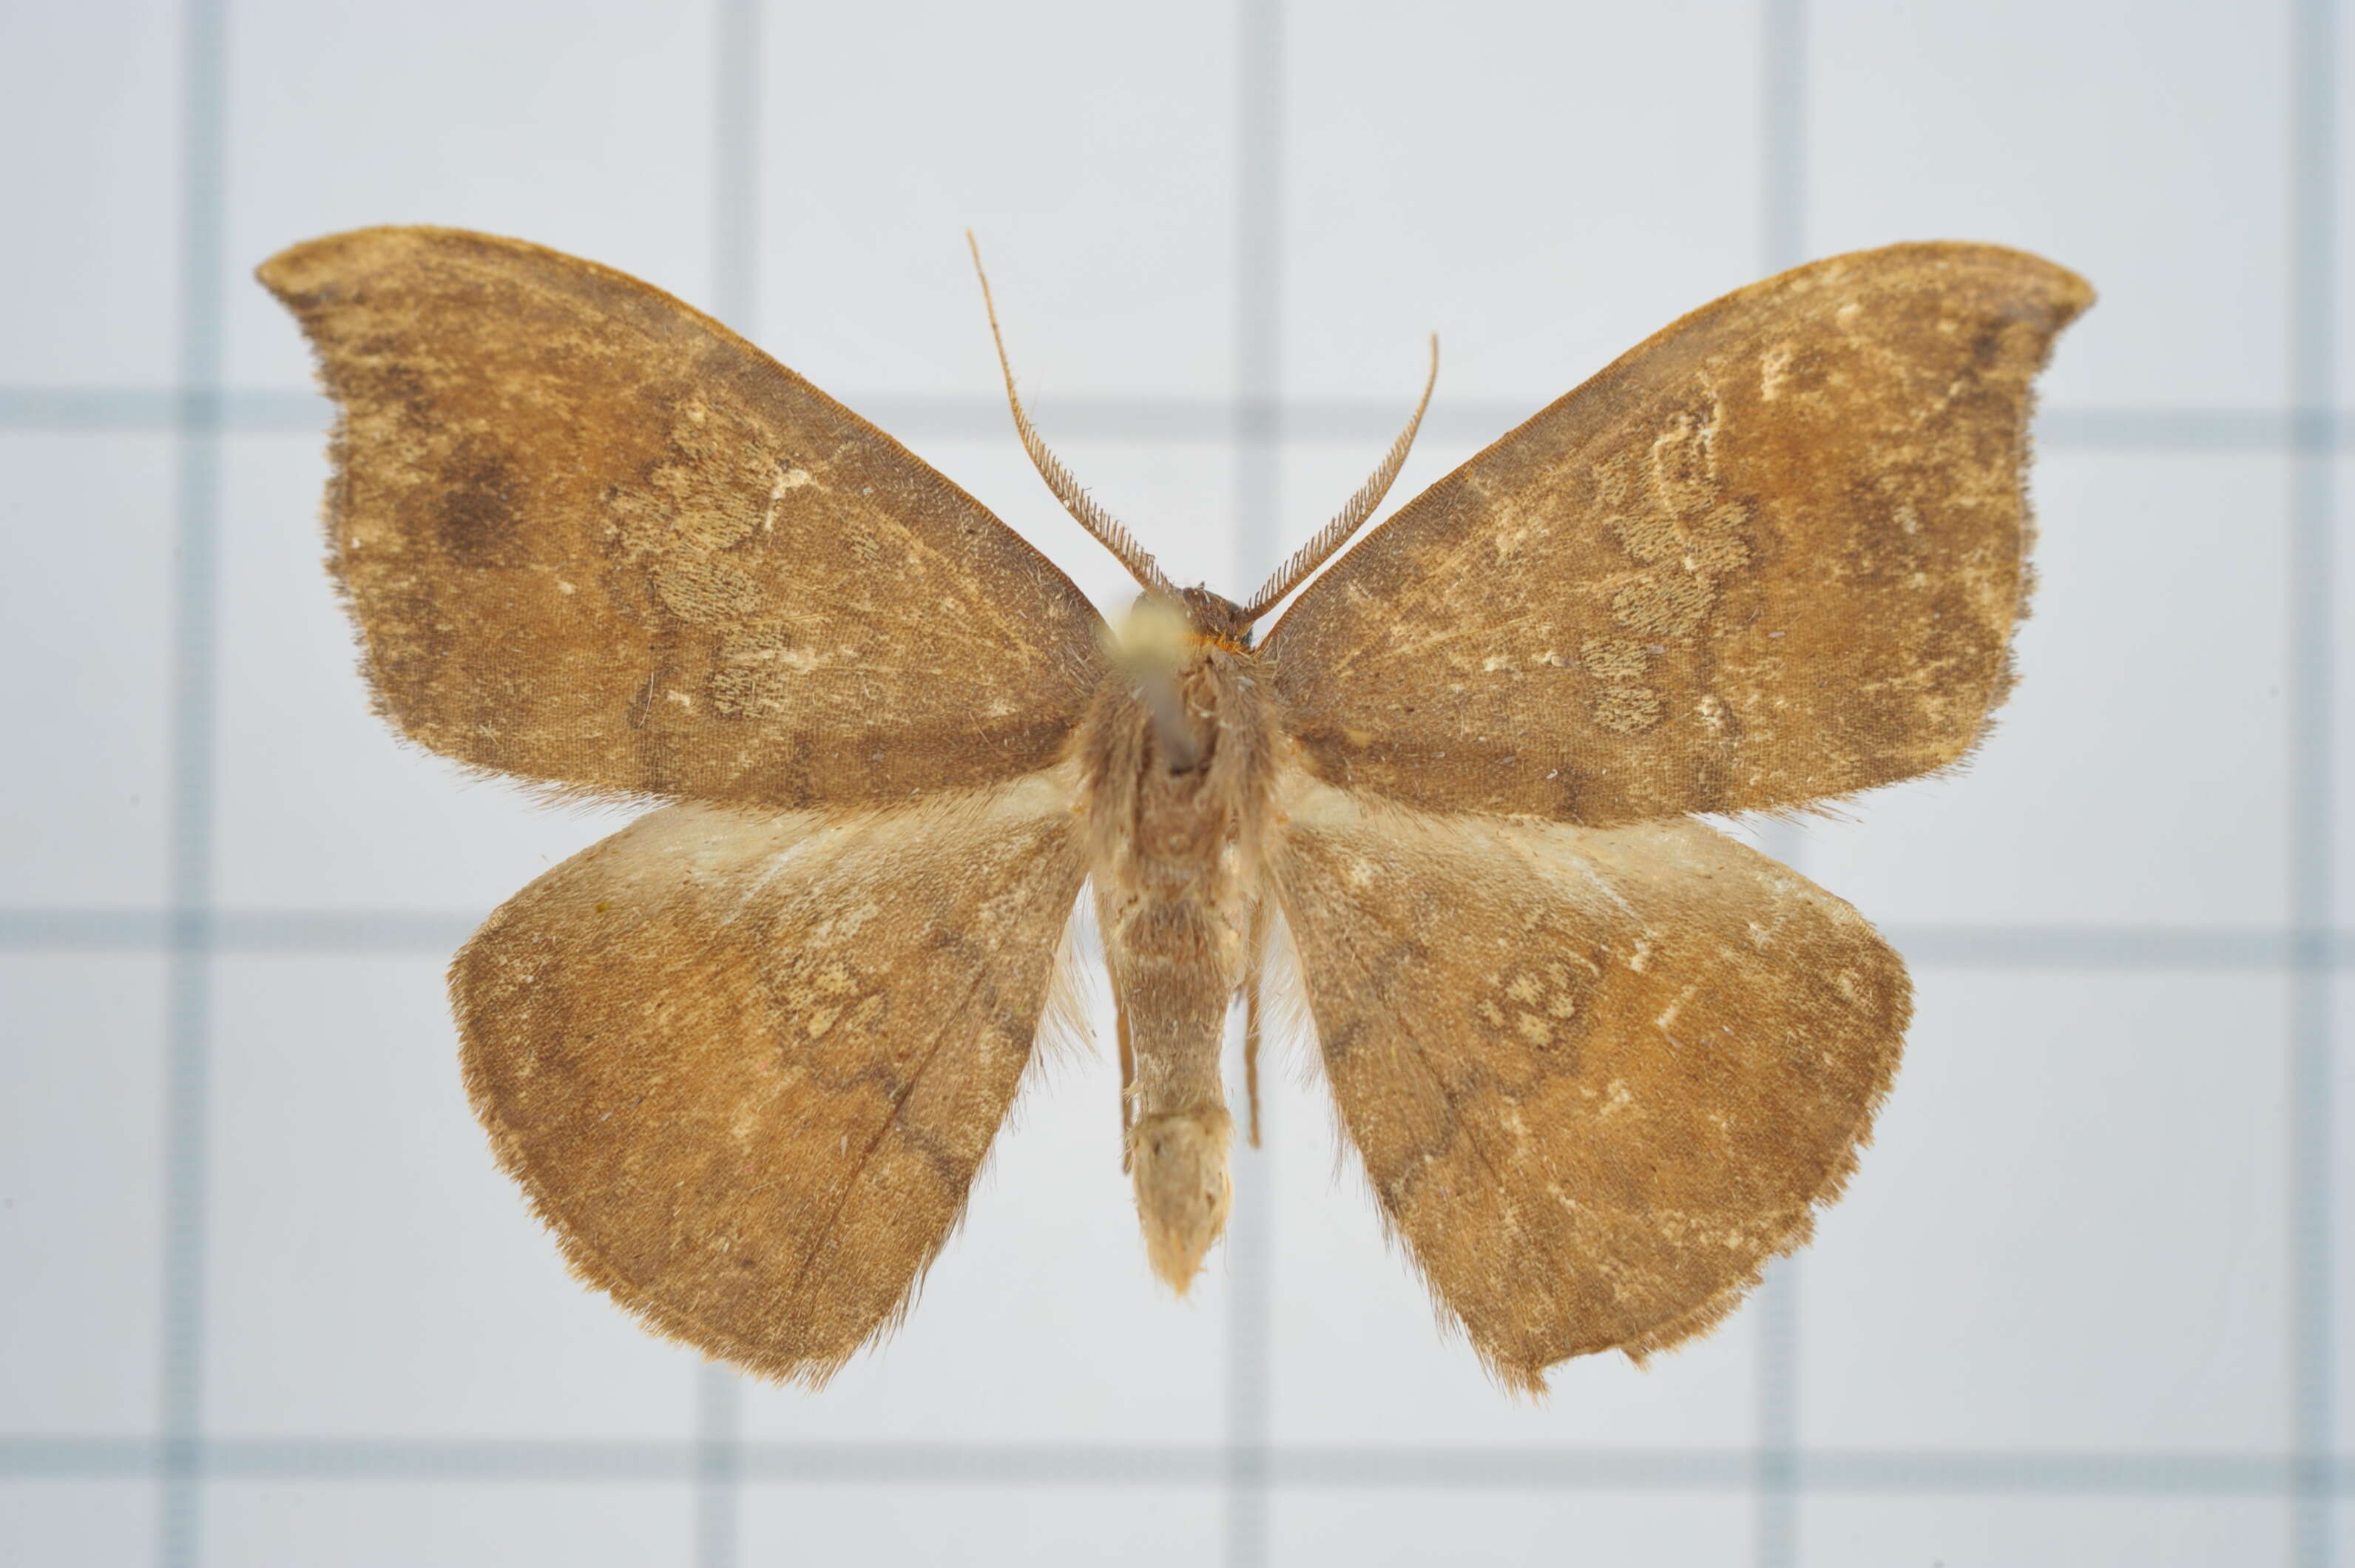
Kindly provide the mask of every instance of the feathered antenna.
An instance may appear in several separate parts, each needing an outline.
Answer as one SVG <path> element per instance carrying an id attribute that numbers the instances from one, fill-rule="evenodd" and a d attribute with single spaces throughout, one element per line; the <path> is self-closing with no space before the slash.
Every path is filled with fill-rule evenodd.
<path id="1" fill-rule="evenodd" d="M 994 302 L 975 237 L 970 229 L 966 235 L 979 279 L 1014 421 L 1020 442 L 1044 482 L 1074 519 L 1114 553 L 1138 581 L 1150 592 L 1175 602 L 1179 592 L 1127 528 L 1089 496 L 1064 464 L 1048 448 L 1020 403 L 994 306 Z"/>
<path id="2" fill-rule="evenodd" d="M 1430 339 L 1430 366 L 1425 386 L 1413 413 L 1371 476 L 1362 485 L 1341 511 L 1296 552 L 1267 581 L 1242 609 L 1246 622 L 1263 616 L 1337 550 L 1378 507 L 1406 459 L 1433 392 L 1438 368 L 1438 344 L 1435 333 Z"/>

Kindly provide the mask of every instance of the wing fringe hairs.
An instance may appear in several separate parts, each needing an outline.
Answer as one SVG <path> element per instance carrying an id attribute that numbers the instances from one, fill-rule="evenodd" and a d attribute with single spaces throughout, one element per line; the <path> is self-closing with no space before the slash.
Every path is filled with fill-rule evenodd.
<path id="1" fill-rule="evenodd" d="M 1033 1051 L 1042 1060 L 1041 1075 L 1064 1061 L 1089 1057 L 1096 1048 L 1086 992 L 1092 976 L 1103 970 L 1101 939 L 1095 928 L 1092 891 L 1083 887 L 1067 919 L 1058 943 L 1049 990 Z"/>

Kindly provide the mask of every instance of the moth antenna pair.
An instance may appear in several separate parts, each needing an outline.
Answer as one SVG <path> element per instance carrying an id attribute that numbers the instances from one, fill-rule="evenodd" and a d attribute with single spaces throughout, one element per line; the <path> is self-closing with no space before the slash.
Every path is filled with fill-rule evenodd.
<path id="1" fill-rule="evenodd" d="M 1146 590 L 1173 602 L 1180 601 L 1179 592 L 1127 528 L 1090 496 L 1043 441 L 1020 401 L 977 242 L 971 230 L 965 233 L 975 267 L 1018 437 L 1042 479 L 1072 517 L 1112 551 Z M 1344 508 L 1299 549 L 1254 594 L 1242 610 L 1245 623 L 1263 617 L 1346 542 L 1380 505 L 1407 458 L 1434 388 L 1438 366 L 1438 341 L 1434 333 L 1430 339 L 1430 363 L 1424 388 L 1411 418 L 1372 475 L 1351 497 Z"/>

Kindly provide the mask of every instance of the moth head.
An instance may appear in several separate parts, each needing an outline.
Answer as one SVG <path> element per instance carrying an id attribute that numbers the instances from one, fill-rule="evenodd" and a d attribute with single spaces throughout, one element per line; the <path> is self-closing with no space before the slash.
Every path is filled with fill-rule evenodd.
<path id="1" fill-rule="evenodd" d="M 1246 651 L 1252 645 L 1252 617 L 1244 608 L 1200 585 L 1178 591 L 1188 629 L 1195 641 L 1237 652 Z"/>
<path id="2" fill-rule="evenodd" d="M 1426 382 L 1412 415 L 1374 473 L 1338 513 L 1269 579 L 1245 605 L 1238 605 L 1202 588 L 1178 589 L 1128 529 L 1091 497 L 1044 443 L 1019 400 L 976 241 L 969 229 L 967 234 L 1018 436 L 1043 480 L 1074 518 L 1116 556 L 1147 592 L 1137 603 L 1155 598 L 1181 608 L 1195 632 L 1204 640 L 1238 650 L 1250 646 L 1250 625 L 1274 607 L 1346 542 L 1380 505 L 1407 456 L 1434 387 L 1438 365 L 1437 336 L 1432 336 Z"/>
<path id="3" fill-rule="evenodd" d="M 1138 676 L 1170 677 L 1206 657 L 1212 648 L 1241 655 L 1252 649 L 1252 624 L 1241 607 L 1201 586 L 1178 590 L 1170 597 L 1149 592 L 1138 595 L 1110 636 L 1109 649 L 1116 662 Z"/>

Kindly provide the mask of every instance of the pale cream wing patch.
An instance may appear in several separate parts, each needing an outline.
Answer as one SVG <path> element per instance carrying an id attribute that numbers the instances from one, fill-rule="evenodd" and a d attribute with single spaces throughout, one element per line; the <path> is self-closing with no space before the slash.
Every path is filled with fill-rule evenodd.
<path id="1" fill-rule="evenodd" d="M 1389 1221 L 1487 1364 L 1510 1386 L 1542 1389 L 1544 1368 L 1567 1357 L 1614 1349 L 1640 1357 L 1710 1328 L 1757 1279 L 1766 1260 L 1806 1241 L 1814 1207 L 1837 1196 L 1895 1072 L 1911 1002 L 1902 962 L 1849 906 L 1783 867 L 1696 821 L 1595 829 L 1420 812 L 1366 801 L 1292 773 L 1271 868 L 1337 1106 Z"/>
<path id="2" fill-rule="evenodd" d="M 1058 945 L 1084 874 L 1071 810 L 1076 771 L 1067 767 L 997 787 L 872 813 L 760 815 L 687 805 L 658 810 L 543 876 L 499 910 L 458 955 L 450 976 L 469 1092 L 504 1167 L 523 1185 L 577 1273 L 662 1332 L 760 1374 L 819 1383 L 894 1318 L 963 1213 L 969 1186 L 1020 1083 L 1048 1000 Z"/>
<path id="3" fill-rule="evenodd" d="M 1050 766 L 1060 755 L 1097 680 L 1099 617 L 1060 571 L 961 490 L 896 442 L 722 326 L 660 291 L 613 270 L 516 240 L 444 229 L 362 229 L 299 245 L 264 262 L 259 276 L 301 321 L 341 412 L 326 507 L 330 564 L 359 627 L 367 675 L 381 709 L 410 739 L 458 761 L 573 789 L 792 807 L 887 804 L 922 790 L 974 787 Z"/>

